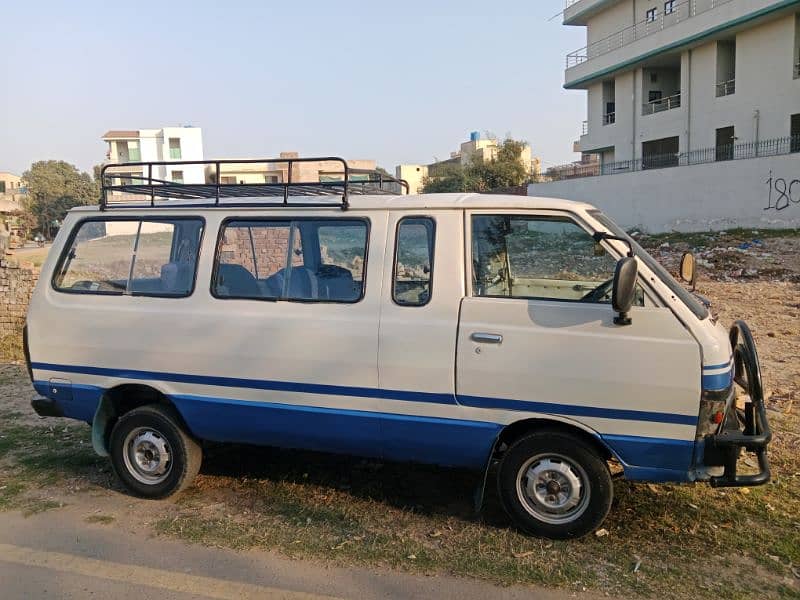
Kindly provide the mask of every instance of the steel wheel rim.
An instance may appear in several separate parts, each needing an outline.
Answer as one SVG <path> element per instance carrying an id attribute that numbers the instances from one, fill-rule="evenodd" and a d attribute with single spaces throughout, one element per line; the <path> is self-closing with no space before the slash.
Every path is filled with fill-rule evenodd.
<path id="1" fill-rule="evenodd" d="M 138 427 L 129 432 L 123 443 L 123 458 L 126 469 L 138 482 L 148 485 L 156 485 L 165 481 L 171 472 L 173 463 L 171 447 L 165 436 L 153 428 L 145 427 Z"/>
<path id="2" fill-rule="evenodd" d="M 586 472 L 582 467 L 572 460 L 562 455 L 549 453 L 543 453 L 530 458 L 521 465 L 516 478 L 516 489 L 520 503 L 531 516 L 546 523 L 556 525 L 569 523 L 580 517 L 587 509 L 591 492 Z"/>

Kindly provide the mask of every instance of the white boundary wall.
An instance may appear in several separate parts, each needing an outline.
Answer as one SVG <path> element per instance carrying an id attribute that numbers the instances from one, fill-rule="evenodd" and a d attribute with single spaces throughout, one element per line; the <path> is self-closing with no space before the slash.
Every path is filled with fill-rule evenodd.
<path id="1" fill-rule="evenodd" d="M 648 232 L 721 230 L 739 227 L 768 228 L 800 228 L 800 152 L 789 155 L 747 159 L 612 175 L 573 179 L 555 182 L 529 184 L 527 195 L 583 201 L 597 206 L 625 228 L 640 228 Z"/>

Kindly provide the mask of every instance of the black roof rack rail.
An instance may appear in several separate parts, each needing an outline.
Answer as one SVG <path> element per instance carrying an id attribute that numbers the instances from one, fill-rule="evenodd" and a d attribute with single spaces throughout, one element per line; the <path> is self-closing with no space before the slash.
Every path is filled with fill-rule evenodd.
<path id="1" fill-rule="evenodd" d="M 170 207 L 257 206 L 327 207 L 338 206 L 343 210 L 349 208 L 349 195 L 386 194 L 409 193 L 409 183 L 378 170 L 351 168 L 345 159 L 338 157 L 287 157 L 287 158 L 192 160 L 111 163 L 103 165 L 100 176 L 102 193 L 100 204 L 101 211 L 116 207 L 132 208 L 165 206 Z M 257 183 L 223 183 L 224 165 L 250 165 L 254 164 L 277 165 L 282 177 L 285 170 L 285 181 Z M 184 183 L 154 176 L 154 169 L 177 166 L 193 166 L 202 168 L 204 183 Z M 321 171 L 328 179 L 316 181 L 294 181 L 292 170 L 296 163 L 337 163 L 337 169 Z M 341 197 L 337 202 L 306 200 L 289 200 L 295 197 L 322 197 Z M 275 198 L 258 202 L 255 198 Z M 179 201 L 163 205 L 164 200 Z M 125 195 L 129 200 L 114 198 Z"/>

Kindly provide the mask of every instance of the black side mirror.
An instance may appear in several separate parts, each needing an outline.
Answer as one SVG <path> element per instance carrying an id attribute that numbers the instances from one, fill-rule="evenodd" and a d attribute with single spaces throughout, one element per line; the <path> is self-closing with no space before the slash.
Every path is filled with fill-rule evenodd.
<path id="1" fill-rule="evenodd" d="M 679 274 L 681 280 L 690 285 L 693 292 L 695 290 L 697 273 L 696 272 L 696 260 L 692 252 L 684 252 L 680 261 Z"/>
<path id="2" fill-rule="evenodd" d="M 631 257 L 624 257 L 617 262 L 614 275 L 612 289 L 612 306 L 614 310 L 619 313 L 614 319 L 614 323 L 618 325 L 628 325 L 632 323 L 628 313 L 635 299 L 635 291 L 638 272 L 638 264 L 635 258 Z"/>

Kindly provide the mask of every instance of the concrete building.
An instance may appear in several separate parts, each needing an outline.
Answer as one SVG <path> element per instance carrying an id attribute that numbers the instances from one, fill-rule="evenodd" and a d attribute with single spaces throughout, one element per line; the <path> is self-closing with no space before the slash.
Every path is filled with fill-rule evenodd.
<path id="1" fill-rule="evenodd" d="M 202 131 L 200 127 L 182 126 L 157 129 L 125 130 L 110 130 L 101 137 L 108 145 L 105 161 L 113 163 L 160 162 L 203 161 L 203 152 Z M 170 165 L 153 166 L 152 178 L 161 180 L 189 183 L 205 183 L 205 170 L 203 165 Z M 135 178 L 148 176 L 145 166 L 132 166 L 123 168 L 115 168 L 114 173 L 119 175 L 118 183 L 122 181 L 139 181 Z"/>
<path id="2" fill-rule="evenodd" d="M 424 181 L 428 176 L 428 166 L 416 164 L 402 164 L 395 167 L 395 177 L 399 179 L 404 180 L 409 184 L 409 194 L 419 194 L 423 192 L 424 185 Z"/>
<path id="3" fill-rule="evenodd" d="M 579 144 L 580 151 L 600 155 L 600 174 L 595 181 L 576 181 L 531 185 L 532 194 L 582 199 L 599 204 L 618 202 L 661 215 L 650 219 L 653 226 L 670 229 L 691 213 L 694 228 L 705 228 L 725 220 L 732 193 L 760 197 L 768 177 L 787 179 L 788 186 L 799 176 L 789 153 L 800 150 L 800 0 L 568 0 L 563 19 L 565 25 L 586 27 L 588 45 L 567 55 L 564 87 L 587 92 L 587 117 Z M 757 225 L 768 220 L 784 226 L 800 220 L 800 207 L 770 220 L 759 205 L 742 214 L 736 225 Z M 652 170 L 675 166 L 688 168 L 668 176 L 672 183 L 659 188 Z M 760 164 L 734 167 L 716 164 L 735 159 L 753 159 Z M 611 214 L 626 225 L 639 225 L 630 214 Z M 626 174 L 626 181 L 599 182 L 605 175 Z M 680 205 L 680 198 L 692 198 L 691 207 Z M 744 172 L 756 176 L 750 183 L 742 180 Z M 800 203 L 800 181 L 792 188 Z M 689 190 L 682 181 L 702 182 Z M 629 196 L 635 188 L 641 195 L 634 201 Z M 602 196 L 607 187 L 615 198 Z"/>

